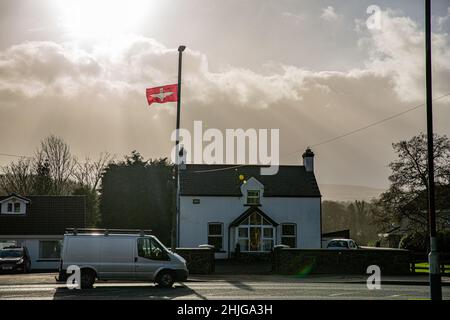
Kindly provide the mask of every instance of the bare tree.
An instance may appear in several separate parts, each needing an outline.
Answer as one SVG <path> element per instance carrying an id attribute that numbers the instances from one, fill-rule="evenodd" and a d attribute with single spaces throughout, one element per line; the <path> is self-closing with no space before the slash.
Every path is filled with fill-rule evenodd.
<path id="1" fill-rule="evenodd" d="M 71 181 L 70 180 L 73 175 L 77 162 L 74 156 L 71 154 L 69 145 L 59 137 L 51 135 L 44 139 L 41 143 L 40 149 L 37 150 L 35 157 L 37 163 L 41 163 L 45 162 L 48 164 L 49 174 L 53 184 L 53 188 L 52 193 L 57 194 L 69 194 Z"/>
<path id="2" fill-rule="evenodd" d="M 29 158 L 20 158 L 17 162 L 13 162 L 6 166 L 2 167 L 2 174 L 0 177 L 0 186 L 3 192 L 7 194 L 13 193 L 24 194 L 33 194 L 34 188 L 34 183 L 33 160 Z"/>
<path id="3" fill-rule="evenodd" d="M 106 167 L 114 158 L 107 152 L 102 152 L 97 160 L 93 161 L 89 158 L 86 158 L 84 162 L 77 161 L 73 173 L 74 178 L 78 185 L 84 186 L 92 191 L 96 191 L 98 187 L 101 180 L 102 175 Z"/>

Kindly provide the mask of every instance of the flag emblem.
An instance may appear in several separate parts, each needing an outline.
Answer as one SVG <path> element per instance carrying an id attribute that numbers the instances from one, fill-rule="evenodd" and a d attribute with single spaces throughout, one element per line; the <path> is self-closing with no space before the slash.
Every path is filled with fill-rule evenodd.
<path id="1" fill-rule="evenodd" d="M 158 103 L 175 102 L 178 100 L 178 96 L 177 92 L 178 90 L 178 86 L 177 84 L 173 84 L 171 85 L 167 85 L 159 87 L 149 88 L 146 89 L 146 93 L 148 104 L 150 105 L 153 103 Z"/>

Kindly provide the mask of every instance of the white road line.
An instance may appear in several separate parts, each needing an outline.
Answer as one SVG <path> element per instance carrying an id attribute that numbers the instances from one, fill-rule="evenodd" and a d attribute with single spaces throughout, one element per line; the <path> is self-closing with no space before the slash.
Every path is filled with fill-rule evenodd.
<path id="1" fill-rule="evenodd" d="M 331 297 L 345 295 L 349 293 L 335 293 L 333 294 L 328 295 Z"/>

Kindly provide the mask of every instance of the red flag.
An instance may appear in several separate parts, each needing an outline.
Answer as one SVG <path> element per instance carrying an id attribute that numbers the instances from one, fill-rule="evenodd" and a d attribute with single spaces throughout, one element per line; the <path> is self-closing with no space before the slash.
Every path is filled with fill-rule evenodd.
<path id="1" fill-rule="evenodd" d="M 157 103 L 176 102 L 178 99 L 177 90 L 178 92 L 178 86 L 177 84 L 173 84 L 171 85 L 167 85 L 159 87 L 149 88 L 146 89 L 146 93 L 148 104 L 150 105 L 153 103 Z"/>

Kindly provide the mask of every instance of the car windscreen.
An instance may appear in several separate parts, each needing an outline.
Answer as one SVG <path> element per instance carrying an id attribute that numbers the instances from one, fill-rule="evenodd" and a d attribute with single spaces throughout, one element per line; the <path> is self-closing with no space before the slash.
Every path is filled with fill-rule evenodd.
<path id="1" fill-rule="evenodd" d="M 348 247 L 348 243 L 345 241 L 337 241 L 339 247 L 346 247 L 344 248 Z"/>
<path id="2" fill-rule="evenodd" d="M 1 250 L 0 251 L 0 258 L 19 258 L 23 256 L 23 250 L 19 249 L 3 249 Z"/>
<path id="3" fill-rule="evenodd" d="M 347 242 L 345 241 L 334 241 L 328 245 L 330 246 L 328 247 L 338 247 L 347 248 L 348 246 L 347 247 Z"/>

